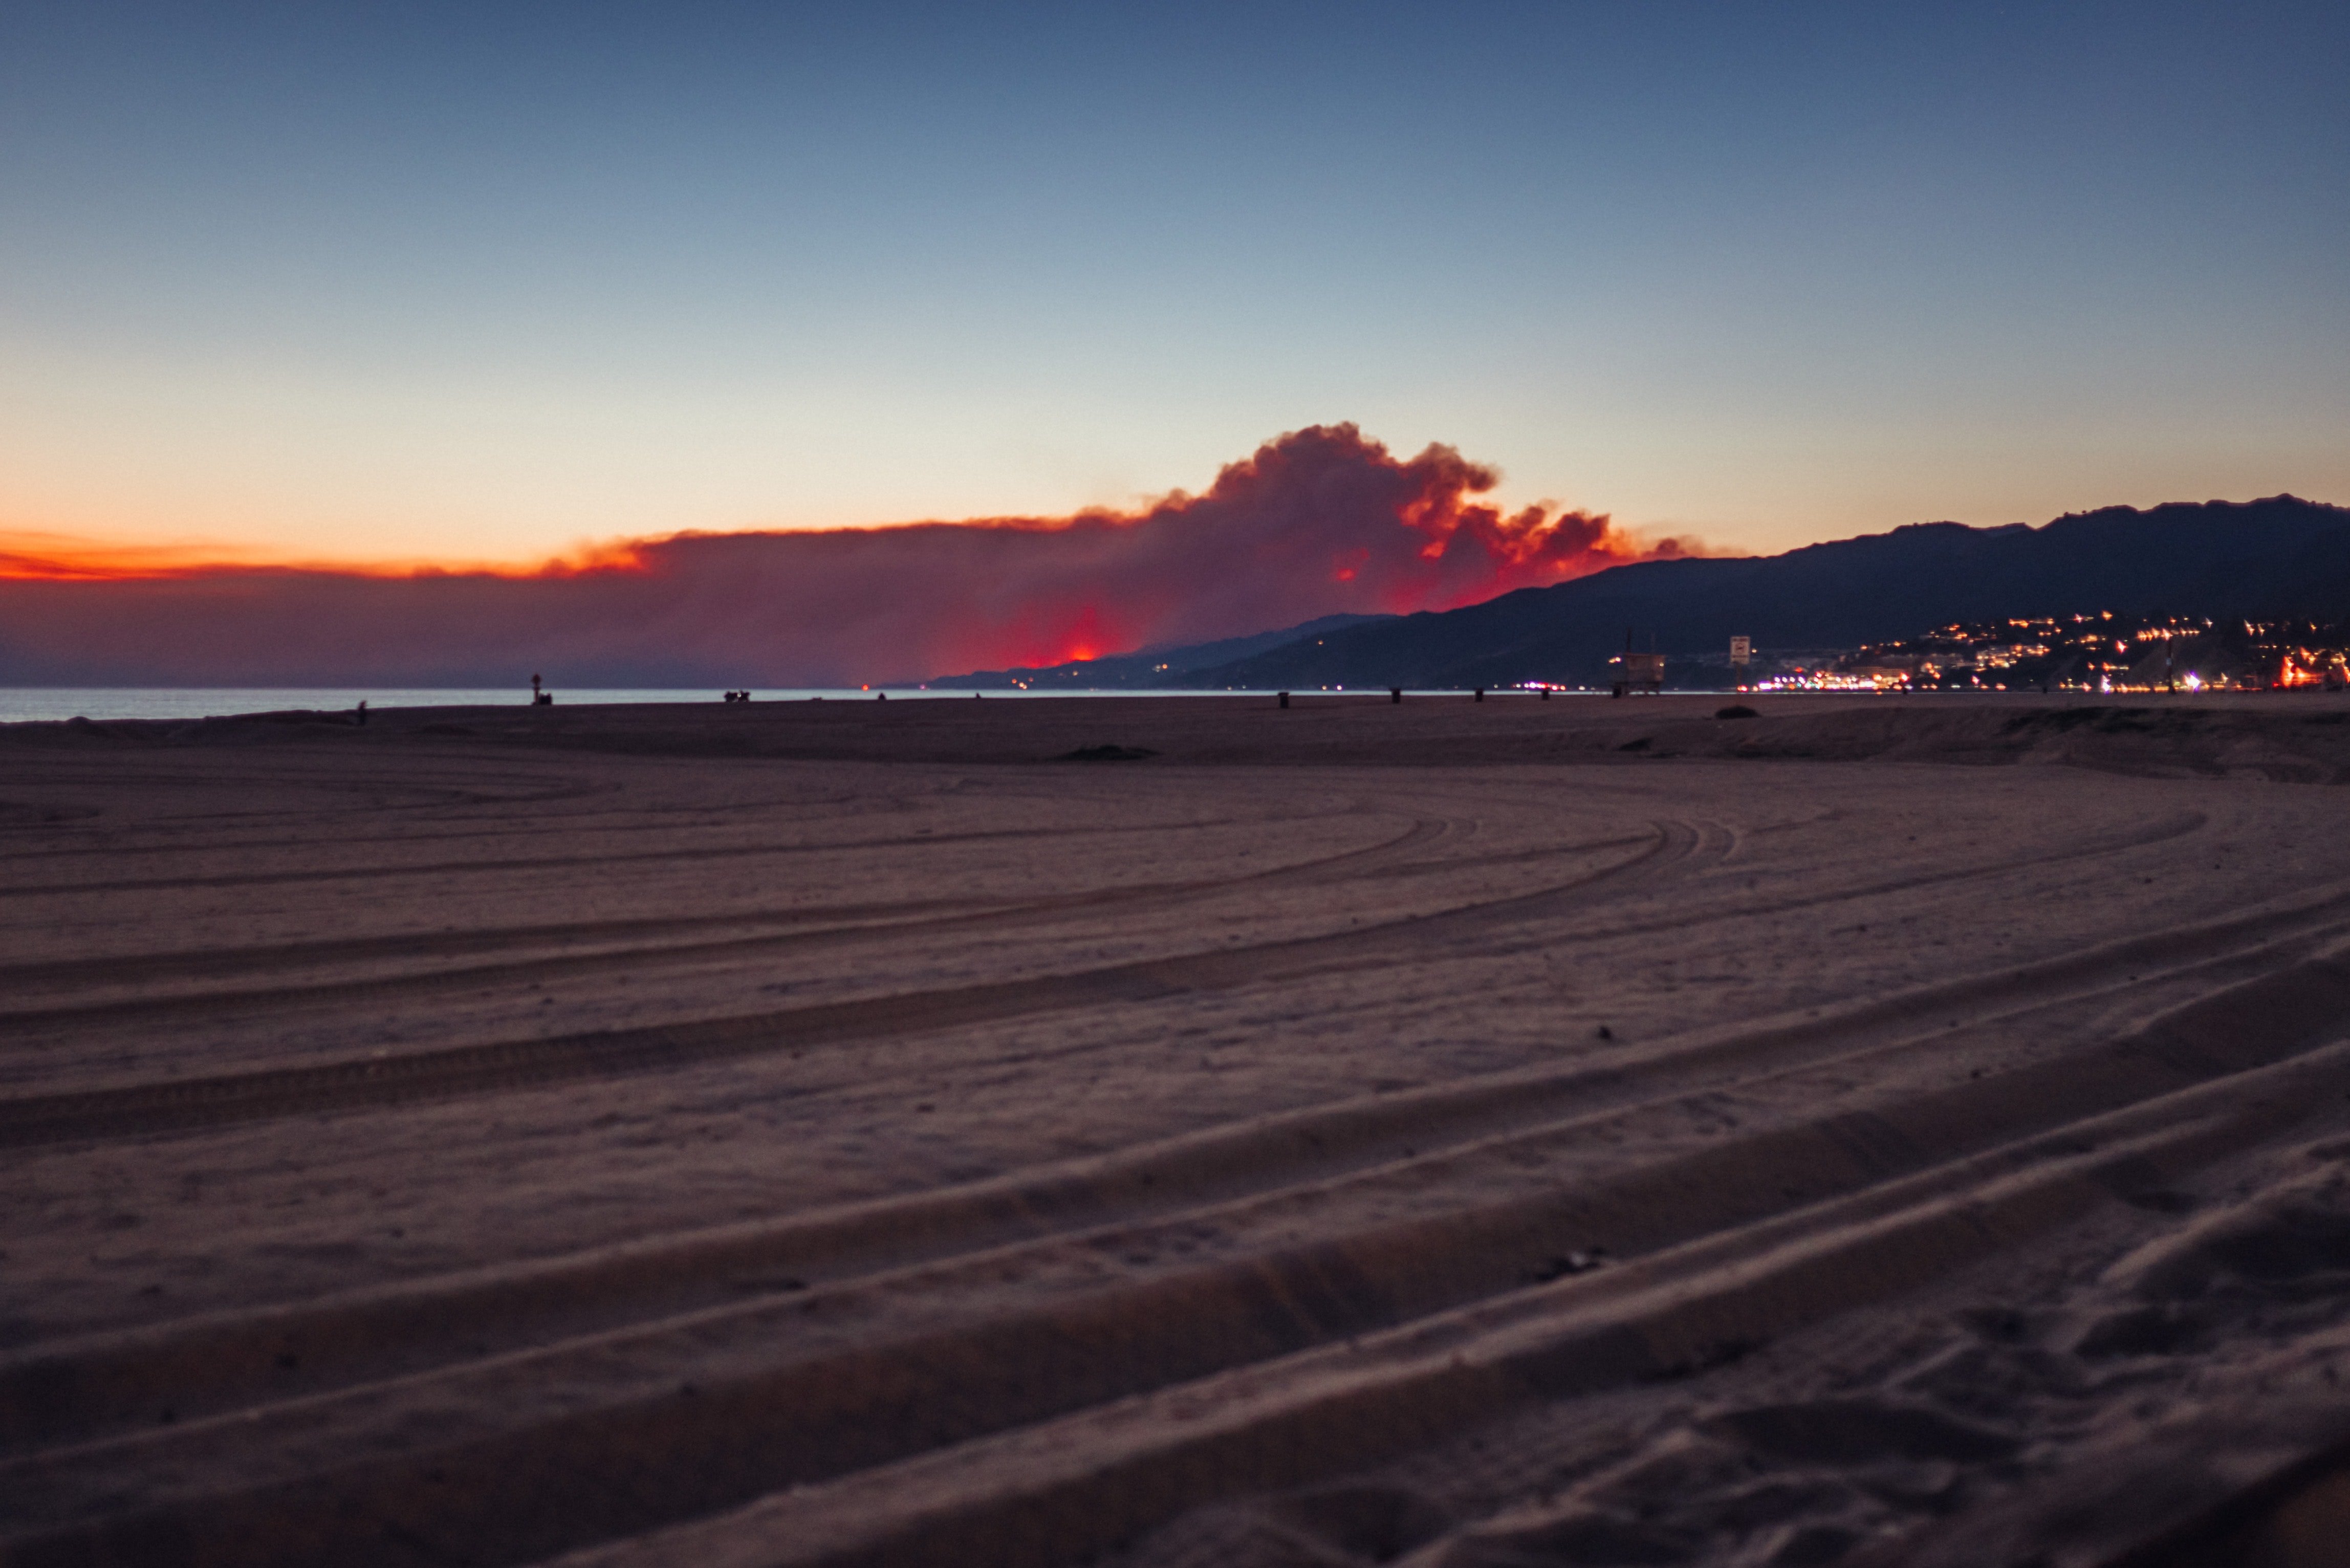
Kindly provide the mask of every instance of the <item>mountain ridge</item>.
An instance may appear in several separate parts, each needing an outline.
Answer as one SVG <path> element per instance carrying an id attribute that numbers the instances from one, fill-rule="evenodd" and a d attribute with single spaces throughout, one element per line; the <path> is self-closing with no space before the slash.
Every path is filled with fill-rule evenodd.
<path id="1" fill-rule="evenodd" d="M 2338 619 L 2350 611 L 2350 509 L 2283 494 L 2246 502 L 2168 503 L 2143 510 L 2122 505 L 2065 514 L 2041 525 L 1921 523 L 1762 557 L 1688 557 L 1630 564 L 1550 587 L 1523 588 L 1458 610 L 1425 612 L 1300 637 L 1237 659 L 1191 670 L 1164 684 L 1204 689 L 1353 686 L 1502 687 L 1530 681 L 1602 685 L 1628 633 L 1641 649 L 1726 667 L 1729 638 L 1751 636 L 1759 655 L 1839 649 L 1909 636 L 1951 622 L 2113 610 L 2236 618 Z"/>

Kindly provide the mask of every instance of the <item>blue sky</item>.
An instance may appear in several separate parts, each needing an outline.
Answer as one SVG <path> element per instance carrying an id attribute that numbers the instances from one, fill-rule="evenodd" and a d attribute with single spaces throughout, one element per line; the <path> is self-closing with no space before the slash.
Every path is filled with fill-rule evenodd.
<path id="1" fill-rule="evenodd" d="M 1406 452 L 1440 440 L 1503 469 L 1503 498 L 1593 507 L 1629 525 L 1761 551 L 1940 516 L 1995 524 L 2107 504 L 2294 493 L 2350 502 L 2350 11 L 2338 5 L 1853 6 L 1732 5 L 1053 7 L 163 5 L 15 5 L 0 22 L 0 528 L 126 542 L 202 540 L 301 558 L 525 560 L 613 535 L 1066 512 L 1188 487 L 1283 430 L 1347 419 Z"/>

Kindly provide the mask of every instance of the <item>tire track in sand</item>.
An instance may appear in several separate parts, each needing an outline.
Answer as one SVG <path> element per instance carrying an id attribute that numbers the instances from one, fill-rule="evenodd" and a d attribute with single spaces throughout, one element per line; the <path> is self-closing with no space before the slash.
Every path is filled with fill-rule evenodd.
<path id="1" fill-rule="evenodd" d="M 138 997 L 0 1011 L 0 1023 L 25 1029 L 138 1019 L 168 1019 L 412 997 L 504 981 L 671 966 L 838 945 L 882 936 L 903 938 L 1041 924 L 1083 910 L 1169 908 L 1243 888 L 1317 879 L 1340 867 L 1406 851 L 1443 836 L 1448 826 L 1441 819 L 1419 818 L 1390 839 L 1314 859 L 1235 876 L 1106 888 L 1042 898 L 993 902 L 972 900 L 830 908 L 650 920 L 588 922 L 434 937 L 422 935 L 161 955 L 153 960 L 89 961 L 75 969 L 120 983 L 135 983 L 158 968 L 167 975 L 207 974 L 216 958 L 261 971 L 293 963 L 352 962 L 441 954 L 452 950 L 529 952 L 526 958 L 415 973 L 238 990 L 215 989 L 161 997 Z M 600 946 L 588 952 L 546 950 L 547 946 L 763 925 L 803 927 L 702 942 L 671 941 L 635 946 Z M 1613 838 L 1559 847 L 1561 856 L 1619 846 L 1637 838 Z M 43 979 L 55 972 L 24 965 Z"/>
<path id="2" fill-rule="evenodd" d="M 414 1378 L 156 1435 L 36 1456 L 0 1474 L 33 1511 L 16 1526 L 25 1560 L 104 1560 L 153 1541 L 230 1542 L 244 1563 L 401 1563 L 421 1544 L 500 1563 L 660 1530 L 608 1552 L 611 1562 L 1055 1563 L 1238 1485 L 1294 1484 L 1543 1400 L 1668 1372 L 1921 1282 L 2279 1129 L 2350 1080 L 2350 1047 L 2340 1044 L 2350 966 L 2337 949 L 2179 1007 L 2124 1039 L 1992 1076 L 1752 1132 L 1684 1158 L 1715 1171 L 1627 1168 L 1615 1195 L 1567 1191 L 1287 1241 L 1092 1292 L 1033 1292 L 1007 1316 L 964 1316 L 925 1339 L 858 1343 L 795 1361 L 775 1337 L 785 1319 L 819 1304 L 753 1308 L 748 1353 L 731 1355 L 709 1318 L 484 1364 L 460 1372 L 493 1397 L 466 1403 Z M 1624 1228 L 1620 1266 L 1532 1288 L 1508 1271 L 1523 1249 L 1585 1240 L 1593 1225 Z M 146 1510 L 118 1510 L 125 1475 L 178 1476 Z M 678 1524 L 748 1503 L 748 1514 Z M 1138 1419 L 1173 1405 L 1187 1419 Z"/>
<path id="3" fill-rule="evenodd" d="M 1727 856 L 1734 843 L 1725 829 L 1662 821 L 1651 849 L 1610 867 L 1547 888 L 1325 934 L 1104 967 L 1097 970 L 677 1024 L 500 1042 L 287 1068 L 0 1100 L 0 1147 L 192 1130 L 237 1122 L 491 1093 L 581 1078 L 664 1071 L 732 1057 L 974 1024 L 1077 1008 L 1152 1001 L 1180 993 L 1347 971 L 1405 946 L 1539 916 L 1567 898 L 1628 897 L 1669 872 L 1686 877 L 1700 849 L 1710 865 Z M 2123 852 L 2199 831 L 2204 814 L 2188 813 L 2050 856 L 2020 857 L 1814 896 L 1744 905 L 1700 916 L 1547 939 L 1545 944 L 1667 929 L 1977 878 L 2016 869 Z"/>
<path id="4" fill-rule="evenodd" d="M 1644 1382 L 1682 1377 L 1819 1322 L 1894 1297 L 2084 1219 L 2117 1198 L 2158 1188 L 2292 1127 L 2303 1096 L 2337 1094 L 2350 1078 L 2350 1053 L 2335 1047 L 2313 1059 L 2089 1122 L 1766 1225 L 1690 1244 L 1657 1258 L 1273 1364 L 1239 1370 L 822 1482 L 773 1492 L 729 1512 L 561 1554 L 559 1568 L 650 1568 L 682 1561 L 739 1568 L 923 1568 L 945 1561 L 973 1568 L 1061 1568 L 1128 1541 L 1190 1509 L 1228 1498 L 1325 1483 L 1539 1406 Z"/>
<path id="5" fill-rule="evenodd" d="M 1700 840 L 1693 829 L 1668 824 L 1644 851 L 1551 888 L 1334 933 L 1137 961 L 1092 970 L 684 1023 L 484 1044 L 288 1068 L 0 1100 L 0 1147 L 150 1135 L 255 1120 L 510 1090 L 580 1078 L 669 1070 L 738 1056 L 987 1023 L 1075 1008 L 1144 1001 L 1247 982 L 1261 974 L 1268 953 L 1306 955 L 1407 931 L 1423 933 L 1455 920 L 1485 918 L 1627 877 L 1651 876 L 1687 858 Z"/>
<path id="6" fill-rule="evenodd" d="M 420 875 L 459 875 L 559 869 L 662 861 L 685 862 L 920 846 L 965 842 L 1174 831 L 1219 825 L 1191 822 L 1147 827 L 1003 829 L 959 834 L 775 845 L 755 844 L 582 855 L 464 859 L 406 864 L 396 862 L 325 869 L 6 886 L 0 888 L 0 898 L 274 886 Z"/>
<path id="7" fill-rule="evenodd" d="M 663 1314 L 697 1312 L 793 1281 L 803 1285 L 906 1268 L 1105 1226 L 1125 1227 L 1406 1166 L 1424 1172 L 1450 1148 L 1478 1142 L 1516 1157 L 1642 1102 L 1729 1089 L 1795 1072 L 1884 1061 L 1928 1044 L 1944 1054 L 1965 1051 L 1975 1038 L 2125 985 L 2174 984 L 2182 974 L 2220 980 L 2293 962 L 2350 919 L 2350 889 L 1847 1007 L 1828 1016 L 1774 1019 L 1701 1036 L 1631 1064 L 1508 1072 L 1461 1084 L 1309 1107 L 1137 1148 L 971 1184 L 507 1267 L 381 1287 L 300 1306 L 228 1314 L 58 1345 L 0 1361 L 0 1451 L 146 1419 L 166 1407 L 186 1417 L 220 1407 L 245 1387 L 291 1384 L 283 1367 L 296 1365 L 305 1392 L 417 1371 L 451 1359 L 494 1352 Z M 1956 1033 L 1948 1016 L 1956 1004 L 1976 1012 Z"/>

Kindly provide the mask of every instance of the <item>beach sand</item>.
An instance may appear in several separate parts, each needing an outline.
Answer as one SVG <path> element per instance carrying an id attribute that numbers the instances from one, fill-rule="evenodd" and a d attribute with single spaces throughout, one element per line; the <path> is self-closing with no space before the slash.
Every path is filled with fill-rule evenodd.
<path id="1" fill-rule="evenodd" d="M 2339 1563 L 2350 1532 L 2350 699 L 2317 693 L 2220 699 L 1812 698 L 1631 700 L 1367 696 L 1231 697 L 454 710 L 0 728 L 0 1561 L 9 1564 L 1046 1564 L 2023 1563 Z"/>

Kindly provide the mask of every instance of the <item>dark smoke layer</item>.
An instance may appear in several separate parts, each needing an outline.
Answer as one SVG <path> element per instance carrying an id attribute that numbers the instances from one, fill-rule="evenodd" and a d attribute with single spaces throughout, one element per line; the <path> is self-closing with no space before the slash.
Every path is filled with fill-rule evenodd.
<path id="1" fill-rule="evenodd" d="M 1205 494 L 1175 493 L 1141 511 L 816 531 L 683 535 L 625 544 L 581 565 L 523 574 L 423 572 L 405 576 L 224 565 L 115 576 L 45 572 L 26 559 L 0 574 L 0 682 L 16 684 L 332 685 L 501 685 L 540 671 L 560 684 L 599 686 L 844 686 L 907 682 L 969 669 L 1032 665 L 1256 632 L 1333 613 L 1442 610 L 1683 548 L 1671 540 L 1645 551 L 1615 531 L 1605 515 L 1534 506 L 1509 515 L 1481 501 L 1499 474 L 1440 444 L 1402 461 L 1347 423 L 1288 433 L 1223 470 Z"/>

